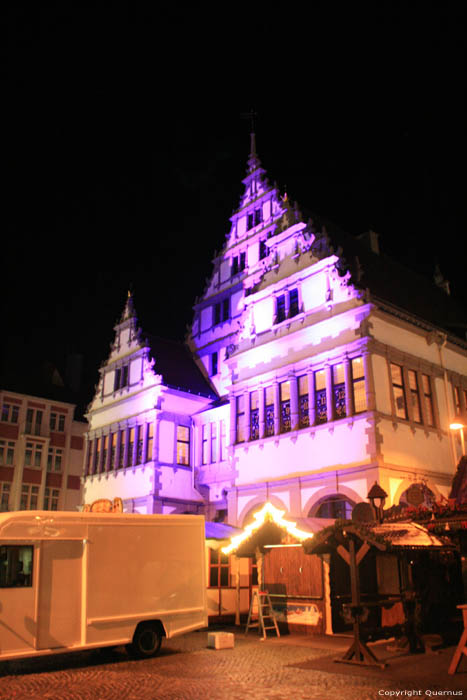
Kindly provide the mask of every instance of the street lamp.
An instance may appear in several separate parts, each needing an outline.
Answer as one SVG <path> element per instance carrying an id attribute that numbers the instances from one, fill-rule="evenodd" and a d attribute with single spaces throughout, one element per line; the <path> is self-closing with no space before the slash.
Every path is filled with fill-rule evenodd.
<path id="1" fill-rule="evenodd" d="M 465 425 L 459 422 L 455 422 L 450 424 L 450 429 L 453 430 L 459 430 L 461 442 L 461 449 L 462 455 L 460 456 L 464 456 L 465 452 L 464 432 Z"/>
<path id="2" fill-rule="evenodd" d="M 368 493 L 367 497 L 373 509 L 377 519 L 380 524 L 383 519 L 383 509 L 385 501 L 387 494 L 381 486 L 375 480 L 375 482 Z"/>

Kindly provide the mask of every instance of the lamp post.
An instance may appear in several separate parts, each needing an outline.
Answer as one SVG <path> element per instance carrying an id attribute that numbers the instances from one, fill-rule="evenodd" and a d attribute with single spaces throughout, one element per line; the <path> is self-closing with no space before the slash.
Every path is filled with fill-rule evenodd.
<path id="1" fill-rule="evenodd" d="M 387 494 L 381 486 L 375 480 L 375 482 L 368 493 L 367 497 L 372 507 L 376 517 L 376 518 L 380 524 L 383 519 L 383 509 Z"/>
<path id="2" fill-rule="evenodd" d="M 465 450 L 464 431 L 465 425 L 459 422 L 455 422 L 450 424 L 450 429 L 453 430 L 458 430 L 460 434 L 461 444 L 461 452 L 462 452 L 461 456 L 465 456 Z"/>

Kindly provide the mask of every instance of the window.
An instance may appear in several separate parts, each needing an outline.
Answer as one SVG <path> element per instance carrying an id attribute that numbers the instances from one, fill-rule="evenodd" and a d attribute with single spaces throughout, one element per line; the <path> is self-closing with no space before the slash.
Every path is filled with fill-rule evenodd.
<path id="1" fill-rule="evenodd" d="M 245 441 L 245 415 L 244 398 L 243 394 L 236 397 L 236 442 L 240 443 Z"/>
<path id="2" fill-rule="evenodd" d="M 128 365 L 121 366 L 123 367 L 115 369 L 114 384 L 114 391 L 122 389 L 128 385 Z"/>
<path id="3" fill-rule="evenodd" d="M 48 510 L 57 511 L 58 507 L 59 495 L 60 493 L 58 489 L 51 489 L 47 487 L 45 488 L 44 503 L 44 510 Z"/>
<path id="4" fill-rule="evenodd" d="M 88 444 L 87 455 L 85 469 L 85 476 L 89 475 L 92 473 L 93 461 L 94 441 L 89 439 Z"/>
<path id="5" fill-rule="evenodd" d="M 253 213 L 249 213 L 247 216 L 247 231 L 251 229 L 253 227 L 254 217 Z"/>
<path id="6" fill-rule="evenodd" d="M 346 406 L 345 383 L 345 371 L 343 362 L 332 367 L 333 400 L 333 414 L 335 419 L 339 419 L 346 416 Z"/>
<path id="7" fill-rule="evenodd" d="M 25 451 L 24 464 L 27 466 L 41 467 L 42 451 L 43 445 L 39 443 L 27 442 Z"/>
<path id="8" fill-rule="evenodd" d="M 147 447 L 146 462 L 152 460 L 153 455 L 154 433 L 154 424 L 149 422 L 148 426 Z"/>
<path id="9" fill-rule="evenodd" d="M 231 275 L 233 276 L 244 270 L 246 266 L 246 252 L 242 252 L 237 256 L 232 257 Z"/>
<path id="10" fill-rule="evenodd" d="M 285 320 L 286 316 L 286 311 L 285 294 L 276 297 L 276 318 L 275 323 L 280 323 Z"/>
<path id="11" fill-rule="evenodd" d="M 454 391 L 454 398 L 455 414 L 460 416 L 461 412 L 461 406 L 460 389 L 457 385 L 453 387 Z"/>
<path id="12" fill-rule="evenodd" d="M 38 506 L 39 486 L 31 485 L 27 484 L 23 484 L 21 492 L 20 510 L 36 510 Z"/>
<path id="13" fill-rule="evenodd" d="M 346 520 L 351 518 L 353 503 L 347 499 L 337 494 L 335 496 L 331 496 L 322 501 L 318 509 L 315 517 L 322 518 L 337 518 Z"/>
<path id="14" fill-rule="evenodd" d="M 353 403 L 354 413 L 360 413 L 367 410 L 367 403 L 365 385 L 364 366 L 362 357 L 358 357 L 351 360 L 351 375 L 352 381 Z"/>
<path id="15" fill-rule="evenodd" d="M 0 465 L 8 466 L 13 465 L 14 461 L 14 456 L 15 442 L 11 441 L 0 440 Z"/>
<path id="16" fill-rule="evenodd" d="M 299 428 L 309 427 L 309 399 L 308 378 L 307 374 L 302 376 L 298 377 L 298 384 L 299 406 Z"/>
<path id="17" fill-rule="evenodd" d="M 422 385 L 423 393 L 425 404 L 426 417 L 427 425 L 434 427 L 435 423 L 434 420 L 434 415 L 433 400 L 430 377 L 426 374 L 422 374 Z"/>
<path id="18" fill-rule="evenodd" d="M 128 458 L 126 467 L 127 466 L 133 466 L 134 464 L 134 452 L 135 432 L 135 428 L 131 428 L 129 431 L 128 452 Z"/>
<path id="19" fill-rule="evenodd" d="M 119 469 L 126 467 L 125 455 L 126 437 L 126 430 L 122 430 L 124 431 L 121 431 L 121 438 L 119 455 L 118 466 Z"/>
<path id="20" fill-rule="evenodd" d="M 202 464 L 204 465 L 208 464 L 208 433 L 209 425 L 205 423 L 202 427 Z"/>
<path id="21" fill-rule="evenodd" d="M 101 466 L 102 471 L 105 471 L 107 467 L 107 459 L 109 443 L 109 437 L 108 435 L 103 437 L 102 442 L 102 468 Z"/>
<path id="22" fill-rule="evenodd" d="M 222 461 L 225 459 L 226 441 L 226 432 L 225 421 L 221 419 L 220 424 L 220 429 L 219 452 L 219 460 Z"/>
<path id="23" fill-rule="evenodd" d="M 210 376 L 214 376 L 218 374 L 218 352 L 216 351 L 211 354 L 210 359 Z"/>
<path id="24" fill-rule="evenodd" d="M 221 321 L 221 303 L 219 302 L 213 305 L 213 324 L 216 325 L 220 323 Z"/>
<path id="25" fill-rule="evenodd" d="M 2 545 L 0 548 L 0 588 L 21 587 L 31 587 L 32 583 L 33 561 L 33 545 Z"/>
<path id="26" fill-rule="evenodd" d="M 65 428 L 65 414 L 59 414 L 52 412 L 50 415 L 50 422 L 49 426 L 51 431 L 64 432 Z"/>
<path id="27" fill-rule="evenodd" d="M 316 423 L 319 424 L 327 422 L 327 409 L 326 386 L 325 370 L 319 370 L 314 373 L 315 389 L 315 407 Z"/>
<path id="28" fill-rule="evenodd" d="M 251 392 L 249 397 L 250 403 L 250 440 L 255 440 L 259 439 L 259 393 L 260 392 L 256 391 Z"/>
<path id="29" fill-rule="evenodd" d="M 27 411 L 25 430 L 26 433 L 34 435 L 41 435 L 41 427 L 43 414 L 42 410 L 28 408 Z"/>
<path id="30" fill-rule="evenodd" d="M 0 484 L 0 512 L 7 512 L 9 509 L 9 499 L 11 486 L 10 483 L 4 482 Z"/>
<path id="31" fill-rule="evenodd" d="M 190 430 L 188 427 L 177 425 L 177 464 L 189 466 L 190 462 Z"/>
<path id="32" fill-rule="evenodd" d="M 412 412 L 412 417 L 413 421 L 418 423 L 422 423 L 421 409 L 417 377 L 417 373 L 412 370 L 408 370 L 408 382 Z"/>
<path id="33" fill-rule="evenodd" d="M 144 435 L 145 425 L 141 425 L 137 427 L 137 445 L 136 464 L 143 464 L 143 449 Z"/>
<path id="34" fill-rule="evenodd" d="M 286 381 L 281 383 L 279 388 L 280 390 L 280 429 L 282 433 L 287 432 L 291 430 L 290 398 L 290 382 Z"/>
<path id="35" fill-rule="evenodd" d="M 259 260 L 261 260 L 267 257 L 268 253 L 268 249 L 265 240 L 260 240 L 259 245 Z"/>
<path id="36" fill-rule="evenodd" d="M 211 463 L 215 463 L 217 460 L 217 424 L 214 422 L 210 424 L 211 432 Z"/>
<path id="37" fill-rule="evenodd" d="M 115 468 L 116 466 L 116 451 L 117 447 L 118 433 L 115 432 L 111 434 L 110 441 L 110 447 L 111 451 L 110 460 L 110 465 L 109 465 L 111 470 Z"/>
<path id="38" fill-rule="evenodd" d="M 100 461 L 101 451 L 101 438 L 97 438 L 96 443 L 96 449 L 94 466 L 93 473 L 97 473 L 100 471 L 101 465 Z"/>
<path id="39" fill-rule="evenodd" d="M 290 290 L 289 295 L 289 317 L 291 318 L 295 316 L 299 313 L 299 304 L 298 289 L 294 289 Z"/>
<path id="40" fill-rule="evenodd" d="M 47 472 L 61 472 L 62 464 L 63 450 L 56 448 L 48 448 L 47 465 Z"/>
<path id="41" fill-rule="evenodd" d="M 223 299 L 222 304 L 222 319 L 223 321 L 227 321 L 230 317 L 230 298 L 228 297 Z"/>
<path id="42" fill-rule="evenodd" d="M 3 422 L 18 423 L 19 410 L 19 406 L 6 403 L 4 403 L 2 407 L 1 420 Z"/>
<path id="43" fill-rule="evenodd" d="M 256 209 L 254 213 L 254 225 L 256 226 L 262 223 L 263 218 L 262 215 L 262 209 L 260 208 L 258 209 Z"/>
<path id="44" fill-rule="evenodd" d="M 298 289 L 294 288 L 276 297 L 276 316 L 275 323 L 280 323 L 288 318 L 292 318 L 300 313 L 299 304 L 299 298 Z"/>
<path id="45" fill-rule="evenodd" d="M 266 437 L 274 435 L 275 431 L 274 427 L 274 386 L 270 386 L 265 388 L 265 435 Z"/>
<path id="46" fill-rule="evenodd" d="M 394 395 L 396 416 L 403 419 L 408 419 L 405 395 L 403 374 L 401 366 L 391 363 L 391 375 L 393 391 Z"/>
<path id="47" fill-rule="evenodd" d="M 229 557 L 221 552 L 221 550 L 210 549 L 209 586 L 210 587 L 229 587 L 229 568 Z"/>

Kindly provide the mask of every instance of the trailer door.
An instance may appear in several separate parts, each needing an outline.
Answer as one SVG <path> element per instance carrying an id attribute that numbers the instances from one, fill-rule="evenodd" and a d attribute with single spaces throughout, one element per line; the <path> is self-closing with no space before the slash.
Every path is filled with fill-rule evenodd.
<path id="1" fill-rule="evenodd" d="M 37 648 L 42 649 L 68 647 L 79 644 L 81 639 L 80 632 L 82 569 L 82 562 L 83 546 L 81 541 L 42 541 L 40 552 L 40 563 Z"/>

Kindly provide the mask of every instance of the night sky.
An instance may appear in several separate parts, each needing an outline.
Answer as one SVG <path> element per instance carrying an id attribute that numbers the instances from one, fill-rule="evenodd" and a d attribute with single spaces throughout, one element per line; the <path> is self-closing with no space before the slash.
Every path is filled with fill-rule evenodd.
<path id="1" fill-rule="evenodd" d="M 258 114 L 256 129 L 258 152 L 269 177 L 303 207 L 334 221 L 355 235 L 371 228 L 379 233 L 383 252 L 431 276 L 437 261 L 454 294 L 467 304 L 464 273 L 467 247 L 465 241 L 465 18 L 461 3 L 392 2 L 370 3 L 310 3 L 306 15 L 291 3 L 277 8 L 239 3 L 203 8 L 138 10 L 132 3 L 82 8 L 71 1 L 5 9 L 7 85 L 3 103 L 3 216 L 2 255 L 4 359 L 16 354 L 57 360 L 70 351 L 84 354 L 87 380 L 95 382 L 99 363 L 106 358 L 115 323 L 131 285 L 142 327 L 158 335 L 182 339 L 197 295 L 201 296 L 214 252 L 222 247 L 232 211 L 238 204 L 249 150 L 249 122 L 240 116 L 253 108 Z"/>

